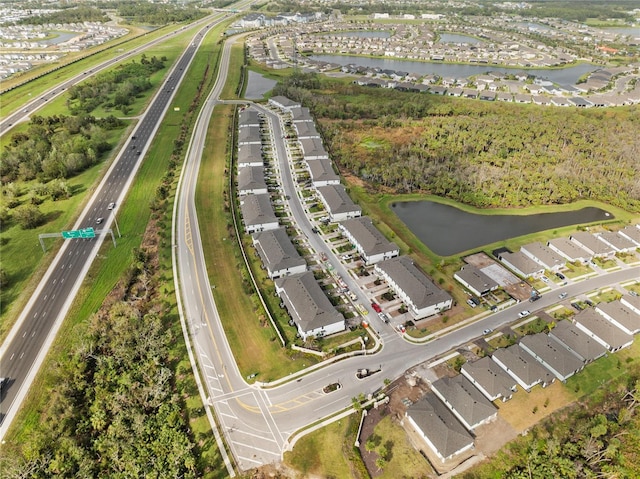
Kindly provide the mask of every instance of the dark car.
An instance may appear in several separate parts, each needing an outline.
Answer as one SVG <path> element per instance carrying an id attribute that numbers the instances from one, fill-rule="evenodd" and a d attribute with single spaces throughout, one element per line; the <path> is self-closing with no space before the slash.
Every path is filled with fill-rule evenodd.
<path id="1" fill-rule="evenodd" d="M 561 280 L 565 280 L 566 278 L 562 273 L 558 272 L 554 274 Z"/>

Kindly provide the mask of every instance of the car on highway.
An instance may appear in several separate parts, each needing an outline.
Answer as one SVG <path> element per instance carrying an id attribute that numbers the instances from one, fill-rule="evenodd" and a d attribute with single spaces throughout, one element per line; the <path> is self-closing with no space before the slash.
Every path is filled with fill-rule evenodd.
<path id="1" fill-rule="evenodd" d="M 529 310 L 524 310 L 519 313 L 518 312 L 518 317 L 521 318 L 523 318 L 529 316 L 531 314 Z"/>
<path id="2" fill-rule="evenodd" d="M 111 204 L 110 202 L 107 208 L 109 210 L 113 210 L 115 206 L 115 202 L 111 202 Z"/>
<path id="3" fill-rule="evenodd" d="M 567 297 L 567 293 L 565 292 L 563 292 L 559 294 L 559 299 L 563 299 Z"/>
<path id="4" fill-rule="evenodd" d="M 382 311 L 381 307 L 376 303 L 372 301 L 371 306 L 376 313 L 381 313 Z"/>
<path id="5" fill-rule="evenodd" d="M 137 151 L 136 154 L 137 156 L 141 155 L 141 151 Z"/>
<path id="6" fill-rule="evenodd" d="M 100 217 L 96 219 L 96 224 L 101 224 L 103 222 L 103 218 L 101 217 Z"/>

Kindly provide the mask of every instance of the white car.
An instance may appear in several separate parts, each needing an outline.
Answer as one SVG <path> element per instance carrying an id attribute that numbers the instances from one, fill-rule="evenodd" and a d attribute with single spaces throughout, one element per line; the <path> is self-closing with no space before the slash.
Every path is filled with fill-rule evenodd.
<path id="1" fill-rule="evenodd" d="M 110 202 L 107 208 L 109 209 L 107 210 L 113 210 L 115 206 L 115 202 L 111 202 L 111 204 Z"/>
<path id="2" fill-rule="evenodd" d="M 529 312 L 531 311 L 525 310 L 518 313 L 519 318 L 523 318 L 528 316 L 532 313 Z"/>
<path id="3" fill-rule="evenodd" d="M 548 283 L 549 281 L 549 280 L 546 276 L 542 276 L 541 279 L 543 282 Z"/>
<path id="4" fill-rule="evenodd" d="M 560 299 L 563 299 L 567 297 L 567 293 L 566 292 L 562 292 L 559 296 Z"/>

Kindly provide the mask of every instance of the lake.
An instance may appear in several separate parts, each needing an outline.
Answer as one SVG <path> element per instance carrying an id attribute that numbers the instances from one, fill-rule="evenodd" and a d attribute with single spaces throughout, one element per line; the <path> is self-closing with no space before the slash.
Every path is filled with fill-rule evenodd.
<path id="1" fill-rule="evenodd" d="M 470 36 L 458 34 L 443 33 L 439 35 L 439 43 L 459 43 L 476 44 L 481 42 L 481 40 Z"/>
<path id="2" fill-rule="evenodd" d="M 517 69 L 500 67 L 495 65 L 475 65 L 440 63 L 375 58 L 352 55 L 341 55 L 325 54 L 323 55 L 312 55 L 308 58 L 313 60 L 343 65 L 354 64 L 359 66 L 417 73 L 422 75 L 435 74 L 441 77 L 467 78 L 472 76 L 486 73 L 492 71 L 496 71 L 508 74 L 512 74 L 523 71 L 542 79 L 546 79 L 558 84 L 565 85 L 573 84 L 586 73 L 594 71 L 603 67 L 584 63 L 560 69 L 531 69 L 521 68 Z"/>
<path id="3" fill-rule="evenodd" d="M 511 238 L 551 229 L 612 219 L 613 215 L 599 208 L 589 207 L 574 211 L 534 214 L 524 216 L 516 215 L 485 215 L 466 212 L 452 206 L 430 201 L 416 201 L 391 203 L 392 210 L 419 239 L 434 253 L 441 256 L 449 256 Z"/>

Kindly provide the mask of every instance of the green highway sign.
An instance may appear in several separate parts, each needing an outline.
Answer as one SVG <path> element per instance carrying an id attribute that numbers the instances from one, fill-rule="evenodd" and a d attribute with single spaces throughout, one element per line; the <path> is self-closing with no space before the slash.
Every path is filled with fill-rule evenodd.
<path id="1" fill-rule="evenodd" d="M 90 227 L 78 230 L 61 231 L 62 238 L 66 239 L 89 238 L 95 238 L 95 233 L 94 228 Z"/>

